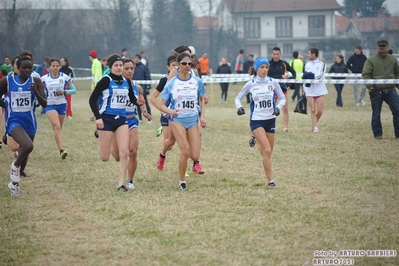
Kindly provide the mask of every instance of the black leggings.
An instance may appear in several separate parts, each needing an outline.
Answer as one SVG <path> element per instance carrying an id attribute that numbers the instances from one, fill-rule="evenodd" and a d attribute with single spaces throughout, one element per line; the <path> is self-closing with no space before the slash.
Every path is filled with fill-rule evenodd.
<path id="1" fill-rule="evenodd" d="M 220 83 L 220 86 L 222 91 L 221 96 L 221 100 L 222 98 L 225 102 L 227 99 L 227 95 L 229 83 Z"/>

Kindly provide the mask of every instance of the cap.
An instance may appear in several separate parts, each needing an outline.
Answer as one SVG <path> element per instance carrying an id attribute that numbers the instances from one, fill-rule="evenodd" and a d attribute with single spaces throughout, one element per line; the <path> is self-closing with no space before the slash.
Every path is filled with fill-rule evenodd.
<path id="1" fill-rule="evenodd" d="M 89 53 L 89 55 L 95 58 L 99 57 L 98 56 L 98 54 L 96 50 L 91 50 Z"/>
<path id="2" fill-rule="evenodd" d="M 253 66 L 254 66 L 254 69 L 257 73 L 257 71 L 262 64 L 264 64 L 269 65 L 269 61 L 265 58 L 263 57 L 259 57 L 261 58 L 256 59 Z"/>
<path id="3" fill-rule="evenodd" d="M 192 46 L 188 46 L 188 48 L 189 48 L 191 52 L 191 56 L 195 55 L 196 53 L 195 48 Z"/>
<path id="4" fill-rule="evenodd" d="M 251 56 L 254 57 L 254 55 L 255 54 L 251 53 L 247 56 Z"/>
<path id="5" fill-rule="evenodd" d="M 388 41 L 384 39 L 381 39 L 377 41 L 377 45 L 380 46 L 388 46 Z"/>

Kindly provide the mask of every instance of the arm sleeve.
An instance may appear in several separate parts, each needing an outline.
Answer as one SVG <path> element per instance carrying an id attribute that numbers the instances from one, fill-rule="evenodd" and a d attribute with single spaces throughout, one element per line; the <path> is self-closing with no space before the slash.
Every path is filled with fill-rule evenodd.
<path id="1" fill-rule="evenodd" d="M 242 105 L 241 100 L 248 94 L 251 87 L 252 82 L 250 81 L 251 82 L 247 82 L 239 93 L 235 99 L 235 103 L 236 109 L 237 109 L 243 106 Z"/>
<path id="2" fill-rule="evenodd" d="M 362 78 L 365 79 L 372 79 L 373 66 L 370 60 L 366 60 L 366 61 L 363 68 L 362 73 Z M 371 84 L 367 84 L 365 85 L 369 90 L 373 85 Z"/>
<path id="3" fill-rule="evenodd" d="M 65 90 L 65 94 L 76 94 L 76 88 L 73 83 L 70 83 L 69 86 L 70 89 L 69 90 Z"/>
<path id="4" fill-rule="evenodd" d="M 347 62 L 346 64 L 348 69 L 352 71 L 353 71 L 352 66 L 352 57 L 350 57 Z"/>
<path id="5" fill-rule="evenodd" d="M 292 75 L 292 79 L 295 79 L 296 77 L 296 72 L 292 66 L 286 62 L 285 61 L 287 68 L 287 69 Z"/>
<path id="6" fill-rule="evenodd" d="M 109 78 L 105 77 L 104 77 L 97 83 L 90 97 L 89 102 L 90 107 L 96 119 L 100 119 L 101 118 L 101 114 L 99 113 L 99 109 L 97 103 L 98 100 L 101 95 L 103 90 L 107 89 L 110 83 L 110 82 Z"/>
<path id="7" fill-rule="evenodd" d="M 275 92 L 277 95 L 279 99 L 277 107 L 278 107 L 281 111 L 284 105 L 285 105 L 286 99 L 284 94 L 279 84 L 275 81 L 273 81 L 274 89 L 275 87 Z"/>
<path id="8" fill-rule="evenodd" d="M 156 88 L 157 91 L 161 93 L 163 90 L 166 84 L 167 78 L 163 77 L 164 78 L 161 78 Z"/>
<path id="9" fill-rule="evenodd" d="M 320 61 L 320 70 L 319 68 L 318 73 L 314 73 L 315 75 L 314 79 L 320 79 L 324 73 L 325 71 L 326 64 L 322 61 Z"/>
<path id="10" fill-rule="evenodd" d="M 137 106 L 137 98 L 134 93 L 133 86 L 131 81 L 128 81 L 129 87 L 129 94 L 128 94 L 130 102 Z"/>

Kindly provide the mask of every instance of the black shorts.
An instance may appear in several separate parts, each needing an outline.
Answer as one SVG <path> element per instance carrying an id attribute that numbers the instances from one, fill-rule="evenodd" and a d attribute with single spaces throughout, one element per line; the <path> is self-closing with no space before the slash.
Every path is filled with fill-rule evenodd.
<path id="1" fill-rule="evenodd" d="M 102 129 L 96 129 L 106 131 L 111 131 L 113 132 L 117 130 L 120 126 L 127 125 L 128 123 L 126 119 L 126 117 L 121 117 L 118 115 L 116 115 L 102 114 L 102 119 L 104 124 L 104 128 Z"/>
<path id="2" fill-rule="evenodd" d="M 253 131 L 258 128 L 261 127 L 268 133 L 275 133 L 275 124 L 276 120 L 274 117 L 273 119 L 265 120 L 250 120 L 250 123 L 251 131 Z"/>

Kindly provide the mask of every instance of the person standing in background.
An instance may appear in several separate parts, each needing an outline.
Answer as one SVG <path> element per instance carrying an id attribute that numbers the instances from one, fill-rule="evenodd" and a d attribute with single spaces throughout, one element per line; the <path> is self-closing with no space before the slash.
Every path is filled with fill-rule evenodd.
<path id="1" fill-rule="evenodd" d="M 298 51 L 294 51 L 293 54 L 293 58 L 290 62 L 290 66 L 295 70 L 297 74 L 296 76 L 296 80 L 300 80 L 302 79 L 302 75 L 298 75 L 298 73 L 303 73 L 304 69 L 304 67 L 303 56 L 300 60 Z M 292 100 L 294 103 L 296 96 L 298 101 L 299 99 L 301 94 L 300 93 L 301 84 L 299 83 L 295 83 L 294 86 L 295 88 L 294 93 L 292 97 Z"/>
<path id="2" fill-rule="evenodd" d="M 249 75 L 249 71 L 252 66 L 253 68 L 254 60 L 254 54 L 250 53 L 248 56 L 248 60 L 244 62 L 243 67 L 243 73 L 248 73 Z M 248 93 L 246 96 L 247 103 L 250 103 L 250 96 Z"/>
<path id="3" fill-rule="evenodd" d="M 6 71 L 6 75 L 3 76 L 9 75 L 7 74 L 13 70 L 13 66 L 11 64 L 11 58 L 9 56 L 5 56 L 4 58 L 4 62 L 0 67 L 0 72 Z"/>
<path id="4" fill-rule="evenodd" d="M 124 59 L 128 57 L 128 50 L 125 48 L 124 47 L 121 51 L 121 58 Z"/>
<path id="5" fill-rule="evenodd" d="M 244 50 L 242 49 L 239 50 L 239 55 L 236 57 L 235 70 L 237 74 L 239 74 L 243 73 L 244 67 L 243 69 L 244 65 Z"/>
<path id="6" fill-rule="evenodd" d="M 346 64 L 348 69 L 352 71 L 352 73 L 357 74 L 362 73 L 363 68 L 365 61 L 366 63 L 367 57 L 363 54 L 362 49 L 362 47 L 359 45 L 355 47 L 354 55 L 350 56 Z M 365 104 L 364 100 L 363 100 L 366 94 L 366 86 L 363 84 L 360 85 L 362 88 L 359 96 L 358 94 L 358 90 L 359 84 L 353 84 L 354 94 L 354 98 L 356 106 L 364 106 Z"/>
<path id="7" fill-rule="evenodd" d="M 200 65 L 201 76 L 206 75 L 210 74 L 209 73 L 210 66 L 209 65 L 209 60 L 205 51 L 202 55 L 202 57 L 198 59 L 198 61 Z"/>
<path id="8" fill-rule="evenodd" d="M 337 55 L 335 58 L 335 62 L 331 67 L 329 73 L 348 73 L 348 71 L 347 67 L 344 62 L 344 58 L 343 55 Z M 344 85 L 345 84 L 334 84 L 334 86 L 337 92 L 336 106 L 343 107 L 342 96 L 341 96 Z M 345 79 L 345 77 L 333 77 L 333 79 Z"/>
<path id="9" fill-rule="evenodd" d="M 69 61 L 66 57 L 62 57 L 60 60 L 60 64 L 61 66 L 60 71 L 68 76 L 73 79 L 74 77 L 74 72 L 72 68 L 71 69 Z M 65 97 L 66 97 L 67 105 L 66 114 L 68 119 L 72 119 L 72 95 L 70 94 L 66 94 Z M 68 83 L 65 90 L 70 90 L 70 87 Z"/>
<path id="10" fill-rule="evenodd" d="M 103 74 L 102 66 L 101 63 L 98 59 L 98 54 L 96 50 L 91 50 L 89 53 L 89 59 L 92 63 L 92 69 L 91 67 L 92 75 L 92 82 L 91 91 L 93 91 L 98 81 L 102 78 Z M 90 119 L 90 121 L 95 121 L 94 117 L 93 115 Z"/>
<path id="11" fill-rule="evenodd" d="M 146 54 L 143 50 L 140 54 L 141 56 L 141 63 L 148 67 L 148 62 L 146 58 Z"/>
<path id="12" fill-rule="evenodd" d="M 219 74 L 230 74 L 232 73 L 230 65 L 230 63 L 228 63 L 226 58 L 222 58 L 218 68 L 217 69 L 216 73 Z M 220 83 L 221 91 L 222 89 L 220 103 L 223 103 L 227 104 L 227 96 L 229 83 L 228 82 L 226 83 Z"/>
<path id="13" fill-rule="evenodd" d="M 147 66 L 142 63 L 141 60 L 142 59 L 140 54 L 136 54 L 134 60 L 135 65 L 136 65 L 133 76 L 133 80 L 151 80 L 151 77 L 150 72 Z M 145 100 L 146 108 L 147 112 L 151 115 L 151 110 L 147 99 L 147 95 L 150 93 L 151 85 L 149 84 L 140 84 L 143 89 L 144 93 L 143 94 Z M 142 113 L 140 108 L 137 109 L 139 116 L 139 121 L 142 122 Z M 151 121 L 148 121 L 148 123 L 152 123 L 152 119 Z"/>
<path id="14" fill-rule="evenodd" d="M 381 119 L 381 112 L 382 104 L 384 101 L 388 104 L 393 116 L 393 124 L 395 137 L 399 139 L 399 97 L 396 91 L 395 86 L 395 84 L 366 84 L 367 88 L 369 92 L 372 110 L 371 126 L 373 133 L 375 139 L 381 139 L 383 134 Z M 362 73 L 362 79 L 399 79 L 399 67 L 396 59 L 394 56 L 387 54 L 389 48 L 388 40 L 382 39 L 377 41 L 377 53 L 366 60 Z M 399 84 L 396 84 L 396 87 L 399 87 Z"/>

